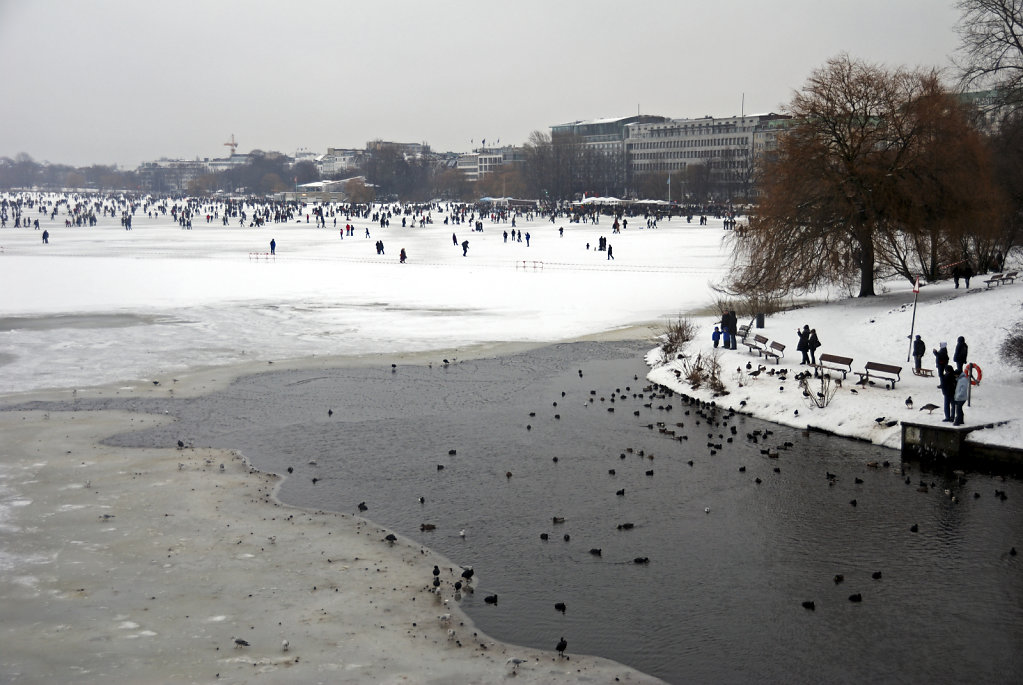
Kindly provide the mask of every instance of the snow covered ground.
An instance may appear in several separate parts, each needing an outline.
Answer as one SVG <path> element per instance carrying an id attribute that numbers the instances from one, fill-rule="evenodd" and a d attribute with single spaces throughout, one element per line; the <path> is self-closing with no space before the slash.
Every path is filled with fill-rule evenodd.
<path id="1" fill-rule="evenodd" d="M 40 231 L 21 228 L 0 230 L 0 358 L 3 392 L 84 386 L 154 377 L 186 369 L 255 360 L 445 349 L 503 341 L 557 341 L 638 324 L 662 325 L 682 313 L 693 316 L 701 335 L 687 352 L 709 354 L 715 294 L 711 287 L 728 269 L 727 233 L 713 217 L 705 227 L 676 218 L 650 230 L 637 218 L 619 235 L 605 216 L 599 225 L 517 220 L 516 229 L 530 234 L 529 245 L 503 236 L 512 225 L 485 220 L 482 234 L 466 224 L 444 225 L 444 214 L 435 210 L 427 227 L 401 228 L 399 217 L 383 230 L 368 220 L 354 220 L 355 236 L 342 238 L 343 214 L 320 230 L 302 221 L 248 228 L 195 221 L 193 230 L 183 230 L 168 217 L 136 214 L 132 231 L 124 231 L 115 217 L 104 217 L 95 228 L 64 228 L 64 214 L 39 220 L 51 239 L 43 246 Z M 925 403 L 942 404 L 936 380 L 912 376 L 907 356 L 914 297 L 909 284 L 892 281 L 878 298 L 836 299 L 769 317 L 761 334 L 788 346 L 779 367 L 798 368 L 796 329 L 807 323 L 818 331 L 825 352 L 854 358 L 854 370 L 870 360 L 903 366 L 902 380 L 894 391 L 879 386 L 855 389 L 852 375 L 825 409 L 811 407 L 794 382 L 777 383 L 765 374 L 754 381 L 736 370 L 762 361 L 744 349 L 718 353 L 729 395 L 716 400 L 773 421 L 800 426 L 808 424 L 892 447 L 899 445 L 900 428 L 877 423 L 875 419 L 941 422 L 941 412 L 919 411 Z M 987 289 L 979 276 L 969 290 L 942 283 L 925 286 L 920 293 L 915 328 L 931 349 L 964 335 L 985 376 L 966 411 L 967 424 L 998 423 L 996 428 L 975 432 L 971 439 L 1000 444 L 1020 445 L 1021 372 L 1004 365 L 997 352 L 1009 326 L 1022 317 L 1023 281 Z M 675 380 L 674 365 L 655 367 L 651 378 L 699 396 Z M 614 259 L 595 249 L 601 236 L 612 244 Z M 470 241 L 467 257 L 451 237 Z M 276 240 L 276 257 L 267 257 L 271 237 Z M 409 263 L 399 265 L 398 252 L 404 247 Z M 385 255 L 376 255 L 375 241 L 384 241 Z M 934 368 L 930 351 L 923 366 Z"/>
<path id="2" fill-rule="evenodd" d="M 873 299 L 845 299 L 769 316 L 764 329 L 755 332 L 786 345 L 785 356 L 777 363 L 759 358 L 740 343 L 738 351 L 718 352 L 723 379 L 730 394 L 715 401 L 726 406 L 737 406 L 745 400 L 743 409 L 759 417 L 797 427 L 813 426 L 894 448 L 901 444 L 901 427 L 890 421 L 905 421 L 940 424 L 943 418 L 941 392 L 937 387 L 938 379 L 913 375 L 908 338 L 913 317 L 913 293 L 910 284 L 888 283 L 889 291 Z M 965 408 L 966 425 L 998 424 L 970 434 L 970 440 L 992 444 L 1019 446 L 1023 438 L 1019 417 L 1023 402 L 1020 371 L 1005 364 L 997 351 L 1011 325 L 1022 318 L 1023 284 L 1008 284 L 987 289 L 981 277 L 956 290 L 950 281 L 923 287 L 919 295 L 914 333 L 921 335 L 929 350 L 923 359 L 923 368 L 935 369 L 933 350 L 946 341 L 951 355 L 960 334 L 969 346 L 969 360 L 982 368 L 982 382 L 973 388 L 970 405 Z M 791 376 L 806 368 L 799 366 L 801 355 L 796 349 L 797 330 L 805 325 L 816 329 L 823 345 L 817 352 L 854 358 L 852 369 L 862 371 L 866 361 L 902 366 L 901 380 L 892 391 L 881 382 L 871 387 L 856 386 L 857 377 L 851 373 L 826 407 L 820 408 L 805 398 Z M 681 368 L 681 363 L 655 364 L 659 355 L 652 353 L 648 357 L 655 366 L 652 379 L 709 401 L 711 395 L 705 388 L 695 392 L 675 378 L 674 369 Z M 702 338 L 688 349 L 688 354 L 714 355 L 710 337 L 715 321 L 706 318 L 700 320 Z M 789 382 L 780 382 L 765 372 L 752 379 L 745 368 L 747 363 L 770 370 L 784 368 L 791 370 Z M 922 409 L 927 403 L 939 405 L 933 413 Z M 817 393 L 821 384 L 811 382 L 810 389 Z"/>

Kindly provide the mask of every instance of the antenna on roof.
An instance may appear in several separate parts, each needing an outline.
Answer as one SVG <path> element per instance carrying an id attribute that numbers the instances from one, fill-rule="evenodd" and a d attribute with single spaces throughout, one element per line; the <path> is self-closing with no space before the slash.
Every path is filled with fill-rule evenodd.
<path id="1" fill-rule="evenodd" d="M 744 117 L 744 92 L 742 93 L 741 108 L 741 117 Z"/>

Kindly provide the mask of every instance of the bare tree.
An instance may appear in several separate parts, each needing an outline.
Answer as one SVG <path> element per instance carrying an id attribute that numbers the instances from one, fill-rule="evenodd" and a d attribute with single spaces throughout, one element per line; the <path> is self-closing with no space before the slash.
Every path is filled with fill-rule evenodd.
<path id="1" fill-rule="evenodd" d="M 957 29 L 961 42 L 959 49 L 960 56 L 954 60 L 959 71 L 961 85 L 965 88 L 995 88 L 994 103 L 1000 109 L 1016 110 L 1023 106 L 1023 0 L 959 0 L 957 6 L 962 13 Z"/>
<path id="2" fill-rule="evenodd" d="M 935 72 L 888 70 L 841 55 L 813 73 L 788 107 L 795 121 L 764 166 L 761 176 L 762 201 L 747 230 L 736 234 L 733 241 L 736 270 L 727 290 L 743 295 L 808 291 L 833 282 L 859 288 L 859 297 L 874 295 L 874 280 L 896 272 L 910 279 L 930 261 L 932 274 L 952 228 L 985 226 L 994 204 L 989 163 L 978 135 L 969 127 L 964 112 L 942 88 Z M 937 237 L 924 232 L 938 228 Z"/>

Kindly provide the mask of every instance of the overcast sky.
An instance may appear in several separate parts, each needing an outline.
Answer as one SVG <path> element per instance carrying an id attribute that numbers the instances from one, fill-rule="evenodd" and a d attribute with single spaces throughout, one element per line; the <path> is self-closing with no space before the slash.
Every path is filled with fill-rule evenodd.
<path id="1" fill-rule="evenodd" d="M 223 144 L 234 133 L 242 153 L 255 148 L 293 153 L 300 148 L 363 147 L 371 139 L 429 143 L 435 151 L 467 151 L 482 140 L 522 145 L 532 131 L 575 120 L 648 113 L 673 117 L 724 116 L 780 110 L 811 72 L 839 53 L 886 65 L 947 67 L 957 45 L 955 0 L 517 0 L 508 2 L 399 0 L 275 0 L 154 2 L 141 0 L 0 0 L 0 157 L 26 152 L 36 160 L 81 165 L 100 163 L 132 168 L 142 161 L 166 157 L 217 157 L 229 152 Z"/>

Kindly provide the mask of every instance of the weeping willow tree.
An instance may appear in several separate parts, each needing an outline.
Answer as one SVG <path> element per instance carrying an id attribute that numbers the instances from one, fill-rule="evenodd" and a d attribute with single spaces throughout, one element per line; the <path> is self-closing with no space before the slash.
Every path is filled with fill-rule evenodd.
<path id="1" fill-rule="evenodd" d="M 857 288 L 859 297 L 875 295 L 875 280 L 898 272 L 911 280 L 916 273 L 935 273 L 941 261 L 951 257 L 951 240 L 955 230 L 978 230 L 998 205 L 983 140 L 971 129 L 964 112 L 943 89 L 935 73 L 900 69 L 892 71 L 841 55 L 814 72 L 787 108 L 795 123 L 780 137 L 777 150 L 766 160 L 757 179 L 763 196 L 747 230 L 733 236 L 734 274 L 724 290 L 740 295 L 801 293 L 837 283 Z"/>

